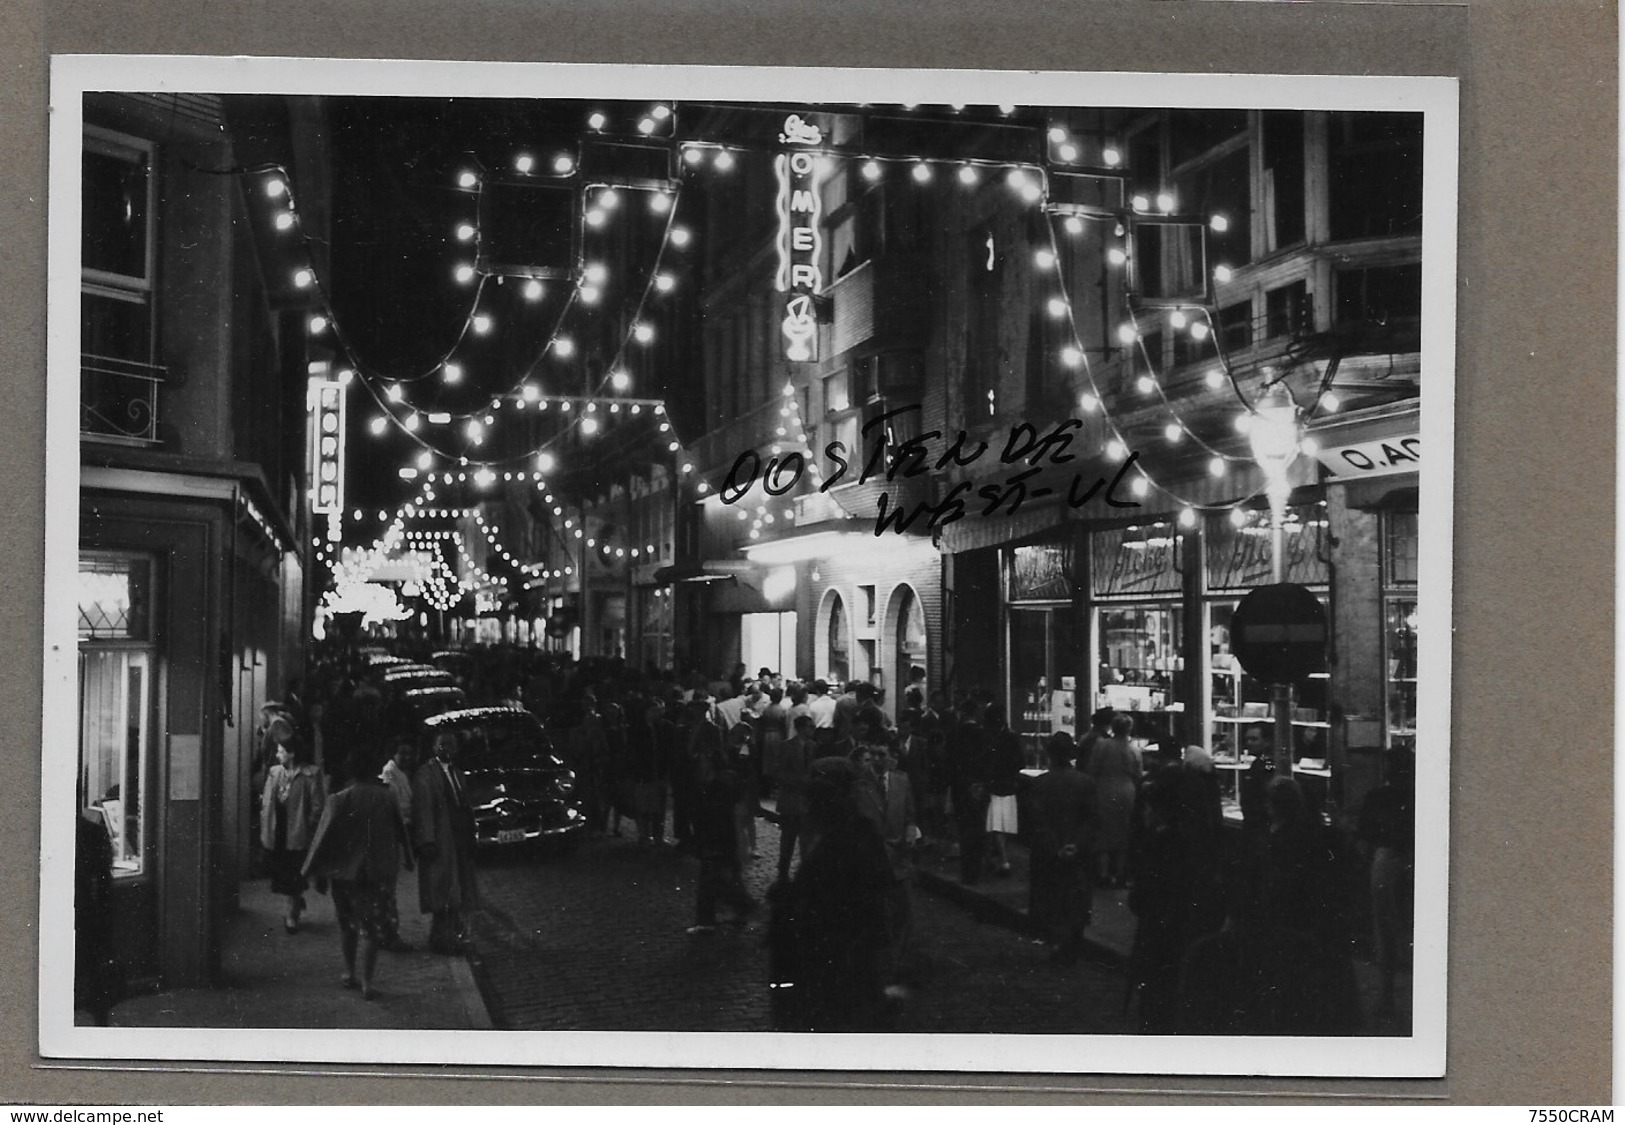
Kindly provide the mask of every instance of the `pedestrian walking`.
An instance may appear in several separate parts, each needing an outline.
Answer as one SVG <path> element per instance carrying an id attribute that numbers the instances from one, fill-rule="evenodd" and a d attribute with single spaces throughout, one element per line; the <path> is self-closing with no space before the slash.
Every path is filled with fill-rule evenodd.
<path id="1" fill-rule="evenodd" d="M 1033 781 L 1030 792 L 1031 828 L 1029 915 L 1034 937 L 1050 945 L 1054 959 L 1061 964 L 1075 963 L 1081 950 L 1083 934 L 1092 917 L 1093 854 L 1098 827 L 1098 809 L 1093 782 L 1073 767 L 1074 744 L 1065 732 L 1056 732 L 1045 745 L 1048 770 Z"/>
<path id="2" fill-rule="evenodd" d="M 283 896 L 286 903 L 284 926 L 289 935 L 297 932 L 306 904 L 304 893 L 309 885 L 302 873 L 303 858 L 327 794 L 323 773 L 310 758 L 309 743 L 290 727 L 284 731 L 279 725 L 288 722 L 282 716 L 272 721 L 271 736 L 277 739 L 274 765 L 270 768 L 261 796 L 261 845 L 266 849 L 272 892 Z"/>
<path id="3" fill-rule="evenodd" d="M 345 766 L 351 783 L 328 799 L 303 866 L 303 873 L 331 893 L 338 924 L 345 972 L 341 982 L 346 989 L 359 989 L 364 1000 L 374 999 L 373 981 L 379 949 L 384 945 L 400 864 L 412 868 L 411 841 L 394 795 L 378 775 L 376 755 L 363 746 L 351 751 Z"/>
<path id="4" fill-rule="evenodd" d="M 1119 714 L 1112 719 L 1111 736 L 1096 743 L 1085 772 L 1095 784 L 1099 809 L 1099 835 L 1097 844 L 1101 885 L 1120 888 L 1128 883 L 1127 853 L 1136 795 L 1142 778 L 1141 763 L 1129 740 L 1133 727 L 1132 716 Z"/>
<path id="5" fill-rule="evenodd" d="M 401 738 L 394 742 L 391 756 L 383 765 L 379 778 L 393 796 L 408 834 L 406 839 L 411 840 L 413 794 L 412 775 L 417 756 L 416 747 L 409 739 Z M 386 902 L 387 911 L 383 937 L 383 948 L 393 952 L 409 952 L 412 947 L 400 938 L 398 895 L 396 888 L 392 884 Z"/>
<path id="6" fill-rule="evenodd" d="M 467 915 L 479 906 L 473 862 L 474 825 L 463 776 L 453 763 L 458 749 L 455 734 L 445 731 L 434 736 L 433 759 L 417 769 L 413 785 L 413 841 L 418 861 L 420 912 L 432 916 L 429 949 L 438 954 L 454 954 L 459 951 Z"/>
<path id="7" fill-rule="evenodd" d="M 990 744 L 988 768 L 988 784 L 989 800 L 986 822 L 987 837 L 993 847 L 996 856 L 994 872 L 1003 878 L 1011 874 L 1007 841 L 1019 833 L 1017 793 L 1024 761 L 1020 738 L 1006 723 L 1004 709 L 1001 705 L 995 704 L 988 707 L 985 714 L 985 725 Z"/>
<path id="8" fill-rule="evenodd" d="M 813 739 L 814 722 L 809 713 L 796 716 L 794 723 L 795 735 L 780 748 L 774 780 L 778 792 L 777 805 L 780 833 L 778 864 L 778 881 L 789 880 L 794 850 L 799 840 L 805 856 L 804 819 L 806 811 L 806 789 L 810 767 L 817 756 L 817 749 Z"/>

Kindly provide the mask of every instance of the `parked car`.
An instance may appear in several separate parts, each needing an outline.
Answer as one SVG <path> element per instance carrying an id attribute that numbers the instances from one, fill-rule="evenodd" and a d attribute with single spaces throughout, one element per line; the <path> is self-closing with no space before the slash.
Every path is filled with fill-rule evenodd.
<path id="1" fill-rule="evenodd" d="M 461 687 L 437 685 L 405 690 L 396 695 L 386 706 L 383 713 L 384 728 L 390 737 L 416 737 L 426 719 L 445 712 L 467 708 L 469 700 Z"/>
<path id="2" fill-rule="evenodd" d="M 459 687 L 456 677 L 443 669 L 424 665 L 408 665 L 391 668 L 383 673 L 380 686 L 386 698 L 413 689 L 433 687 Z"/>
<path id="3" fill-rule="evenodd" d="M 436 737 L 449 732 L 459 741 L 454 761 L 466 778 L 468 797 L 474 811 L 476 845 L 483 847 L 510 846 L 545 840 L 571 840 L 584 830 L 586 821 L 576 794 L 576 777 L 553 752 L 551 741 L 538 720 L 526 710 L 510 707 L 477 707 L 446 712 L 428 717 L 421 722 L 420 760 L 428 761 Z"/>

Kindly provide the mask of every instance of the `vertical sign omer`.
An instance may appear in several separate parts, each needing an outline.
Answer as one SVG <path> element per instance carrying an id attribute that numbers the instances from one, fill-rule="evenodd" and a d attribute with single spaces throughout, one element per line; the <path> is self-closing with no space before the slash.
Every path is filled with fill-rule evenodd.
<path id="1" fill-rule="evenodd" d="M 309 380 L 307 402 L 311 417 L 311 454 L 310 469 L 312 512 L 318 514 L 331 514 L 341 512 L 344 504 L 343 483 L 343 465 L 345 438 L 345 395 L 343 382 L 314 374 Z"/>
<path id="2" fill-rule="evenodd" d="M 822 290 L 820 217 L 821 209 L 816 182 L 817 159 L 813 153 L 801 148 L 779 154 L 774 162 L 778 178 L 779 266 L 775 287 L 786 295 L 782 325 L 786 359 L 802 362 L 816 360 L 817 326 L 813 297 Z M 787 117 L 778 139 L 785 145 L 821 145 L 823 132 L 794 113 Z"/>

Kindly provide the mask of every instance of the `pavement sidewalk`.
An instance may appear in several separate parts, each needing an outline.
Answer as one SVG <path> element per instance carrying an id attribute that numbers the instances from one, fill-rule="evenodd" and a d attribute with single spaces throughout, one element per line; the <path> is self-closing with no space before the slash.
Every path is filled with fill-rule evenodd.
<path id="1" fill-rule="evenodd" d="M 270 892 L 268 879 L 253 880 L 240 886 L 240 908 L 225 924 L 221 982 L 218 987 L 174 989 L 132 996 L 112 1009 L 113 1026 L 481 1030 L 493 1026 L 466 959 L 426 953 L 429 918 L 418 913 L 416 875 L 403 871 L 397 887 L 402 939 L 415 947 L 410 953 L 380 953 L 374 983 L 377 995 L 371 1002 L 340 986 L 343 964 L 331 897 L 307 891 L 308 908 L 297 934 L 286 934 L 283 924 L 284 899 Z"/>

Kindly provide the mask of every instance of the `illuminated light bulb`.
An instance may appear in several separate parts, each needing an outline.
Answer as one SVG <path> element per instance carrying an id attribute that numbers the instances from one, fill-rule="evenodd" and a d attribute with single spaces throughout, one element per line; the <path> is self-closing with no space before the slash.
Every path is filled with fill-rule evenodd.
<path id="1" fill-rule="evenodd" d="M 404 424 L 405 428 L 410 432 L 416 432 L 420 426 L 420 417 L 415 413 L 408 416 Z"/>
<path id="2" fill-rule="evenodd" d="M 527 282 L 523 288 L 523 295 L 526 300 L 532 301 L 536 301 L 541 299 L 544 293 L 544 289 L 540 281 L 532 279 Z"/>
<path id="3" fill-rule="evenodd" d="M 1102 159 L 1106 166 L 1111 167 L 1116 167 L 1121 163 L 1122 157 L 1120 151 L 1114 147 L 1106 147 L 1102 153 Z"/>
<path id="4" fill-rule="evenodd" d="M 280 231 L 286 231 L 292 229 L 295 224 L 295 217 L 291 211 L 285 211 L 277 214 L 274 220 L 275 227 Z"/>
<path id="5" fill-rule="evenodd" d="M 778 426 L 775 431 L 776 435 L 782 437 L 787 436 L 787 429 L 783 426 Z"/>
<path id="6" fill-rule="evenodd" d="M 1137 194 L 1132 197 L 1131 204 L 1132 209 L 1138 212 L 1143 212 L 1149 210 L 1150 206 L 1150 202 L 1147 196 L 1141 194 Z"/>
<path id="7" fill-rule="evenodd" d="M 1217 233 L 1225 233 L 1229 228 L 1229 221 L 1226 216 L 1219 214 L 1214 214 L 1210 220 L 1210 228 Z"/>
<path id="8" fill-rule="evenodd" d="M 669 423 L 662 422 L 659 428 L 661 432 L 669 432 L 671 427 L 670 427 Z"/>
<path id="9" fill-rule="evenodd" d="M 1047 271 L 1055 267 L 1056 261 L 1055 253 L 1048 249 L 1040 249 L 1034 253 L 1034 263 L 1038 269 Z"/>
<path id="10" fill-rule="evenodd" d="M 998 108 L 1001 113 L 1006 116 L 1014 115 L 1017 107 L 1013 105 L 999 105 Z"/>
<path id="11" fill-rule="evenodd" d="M 638 558 L 640 555 L 640 549 L 636 547 L 632 548 L 630 553 L 633 558 Z"/>
<path id="12" fill-rule="evenodd" d="M 872 182 L 877 180 L 881 177 L 882 169 L 878 162 L 871 160 L 866 162 L 862 166 L 861 171 L 864 178 Z"/>
<path id="13" fill-rule="evenodd" d="M 691 146 L 686 146 L 683 152 L 683 158 L 685 162 L 690 165 L 697 165 L 703 158 L 703 152 L 699 148 Z"/>
<path id="14" fill-rule="evenodd" d="M 287 191 L 287 186 L 285 181 L 278 177 L 273 177 L 266 180 L 265 189 L 267 195 L 272 198 L 279 198 L 285 195 Z"/>
<path id="15" fill-rule="evenodd" d="M 1146 496 L 1149 490 L 1149 481 L 1144 475 L 1135 477 L 1130 486 L 1131 492 L 1137 497 L 1142 497 Z"/>
<path id="16" fill-rule="evenodd" d="M 748 514 L 745 510 L 741 509 L 737 511 L 737 518 L 741 521 L 748 519 Z"/>
<path id="17" fill-rule="evenodd" d="M 1321 396 L 1320 403 L 1322 409 L 1326 412 L 1336 412 L 1339 408 L 1341 404 L 1339 397 L 1333 392 L 1329 391 Z"/>
<path id="18" fill-rule="evenodd" d="M 1057 297 L 1049 299 L 1047 303 L 1047 310 L 1050 316 L 1055 318 L 1059 318 L 1063 317 L 1067 314 L 1068 308 L 1067 302 L 1061 298 Z"/>
<path id="19" fill-rule="evenodd" d="M 1199 341 L 1204 340 L 1210 335 L 1210 329 L 1208 324 L 1202 321 L 1194 321 L 1190 327 L 1190 331 L 1192 338 Z"/>
<path id="20" fill-rule="evenodd" d="M 1020 194 L 1025 201 L 1030 202 L 1036 202 L 1042 197 L 1042 190 L 1038 182 L 1029 182 L 1020 188 Z"/>
<path id="21" fill-rule="evenodd" d="M 387 427 L 388 421 L 385 416 L 378 416 L 373 419 L 369 425 L 370 430 L 375 436 L 383 433 Z"/>
<path id="22" fill-rule="evenodd" d="M 481 335 L 487 334 L 491 330 L 492 324 L 492 320 L 490 316 L 486 314 L 476 314 L 472 319 L 472 328 L 475 333 Z"/>
<path id="23" fill-rule="evenodd" d="M 1196 522 L 1196 514 L 1193 508 L 1185 507 L 1181 509 L 1177 518 L 1179 526 L 1189 529 L 1195 526 Z"/>
<path id="24" fill-rule="evenodd" d="M 386 391 L 386 397 L 390 402 L 397 403 L 403 401 L 404 393 L 401 387 L 397 384 L 391 384 Z"/>
<path id="25" fill-rule="evenodd" d="M 527 154 L 519 154 L 515 160 L 515 167 L 518 172 L 522 174 L 529 174 L 532 170 L 534 166 L 534 161 L 533 157 Z"/>
<path id="26" fill-rule="evenodd" d="M 314 282 L 314 276 L 311 270 L 307 269 L 300 269 L 295 272 L 293 276 L 293 281 L 296 287 L 303 288 L 309 287 Z"/>
<path id="27" fill-rule="evenodd" d="M 1075 346 L 1067 346 L 1061 350 L 1060 357 L 1063 364 L 1068 367 L 1078 367 L 1082 360 L 1083 352 Z"/>
<path id="28" fill-rule="evenodd" d="M 1169 326 L 1177 330 L 1186 327 L 1188 320 L 1186 314 L 1181 311 L 1175 310 L 1169 314 Z"/>
<path id="29" fill-rule="evenodd" d="M 680 227 L 673 227 L 669 233 L 669 240 L 673 246 L 682 247 L 687 245 L 691 238 L 690 233 L 686 228 Z"/>
<path id="30" fill-rule="evenodd" d="M 571 410 L 573 405 L 571 401 L 567 399 L 560 401 L 559 406 L 561 411 L 567 411 Z"/>
<path id="31" fill-rule="evenodd" d="M 476 186 L 478 182 L 478 176 L 472 170 L 464 170 L 459 174 L 457 182 L 460 187 L 466 189 L 470 189 Z"/>
<path id="32" fill-rule="evenodd" d="M 677 452 L 679 448 L 679 442 L 673 441 L 668 444 L 668 452 Z"/>
<path id="33" fill-rule="evenodd" d="M 1097 396 L 1089 392 L 1085 392 L 1080 396 L 1079 403 L 1081 409 L 1088 413 L 1092 413 L 1099 408 L 1100 402 Z"/>
<path id="34" fill-rule="evenodd" d="M 753 540 L 759 539 L 761 534 L 759 530 L 753 528 L 749 532 L 749 538 Z"/>
<path id="35" fill-rule="evenodd" d="M 1170 193 L 1166 192 L 1162 192 L 1157 195 L 1156 200 L 1158 209 L 1166 214 L 1171 213 L 1175 210 L 1176 202 L 1175 197 Z"/>
<path id="36" fill-rule="evenodd" d="M 1230 281 L 1233 275 L 1231 268 L 1225 265 L 1220 265 L 1214 268 L 1214 280 L 1219 283 L 1226 283 Z"/>
<path id="37" fill-rule="evenodd" d="M 467 223 L 462 223 L 456 229 L 456 237 L 461 241 L 469 241 L 473 239 L 476 233 L 475 227 L 471 224 Z"/>
<path id="38" fill-rule="evenodd" d="M 970 165 L 965 165 L 960 168 L 957 174 L 961 183 L 968 186 L 976 184 L 979 179 L 979 174 L 976 168 Z"/>
<path id="39" fill-rule="evenodd" d="M 774 516 L 770 513 L 762 515 L 762 522 L 766 524 L 772 524 L 774 521 Z"/>
<path id="40" fill-rule="evenodd" d="M 597 203 L 606 210 L 612 210 L 619 206 L 620 194 L 613 188 L 605 188 L 597 196 Z"/>
<path id="41" fill-rule="evenodd" d="M 574 159 L 570 156 L 566 154 L 560 154 L 553 160 L 553 168 L 556 174 L 562 175 L 566 175 L 573 171 L 575 166 Z"/>
<path id="42" fill-rule="evenodd" d="M 596 229 L 604 225 L 607 220 L 607 214 L 602 209 L 594 208 L 587 211 L 584 217 L 584 221 L 588 226 Z"/>
<path id="43" fill-rule="evenodd" d="M 1245 525 L 1248 521 L 1247 513 L 1242 509 L 1236 508 L 1231 510 L 1229 518 L 1232 525 L 1239 528 Z"/>
<path id="44" fill-rule="evenodd" d="M 1131 323 L 1123 323 L 1117 330 L 1117 336 L 1120 342 L 1125 346 L 1133 344 L 1139 340 L 1139 335 L 1135 326 Z"/>
<path id="45" fill-rule="evenodd" d="M 1211 458 L 1208 464 L 1208 471 L 1211 477 L 1220 478 L 1224 476 L 1226 472 L 1226 463 L 1222 457 L 1215 456 Z"/>
<path id="46" fill-rule="evenodd" d="M 1122 441 L 1114 438 L 1106 445 L 1106 453 L 1109 458 L 1113 460 L 1121 460 L 1125 458 L 1127 454 L 1127 449 Z"/>
<path id="47" fill-rule="evenodd" d="M 1313 456 L 1318 452 L 1319 446 L 1318 440 L 1312 436 L 1304 436 L 1299 443 L 1299 449 L 1304 455 Z"/>
<path id="48" fill-rule="evenodd" d="M 612 403 L 609 407 L 609 412 L 613 414 L 615 413 L 619 413 L 620 409 L 620 405 L 617 403 Z"/>
<path id="49" fill-rule="evenodd" d="M 590 537 L 586 539 L 586 545 L 590 548 L 596 548 L 598 544 L 595 537 Z"/>
<path id="50" fill-rule="evenodd" d="M 460 283 L 466 284 L 473 280 L 475 271 L 473 266 L 465 263 L 459 265 L 455 268 L 454 275 L 455 279 Z"/>
<path id="51" fill-rule="evenodd" d="M 924 184 L 932 178 L 932 171 L 929 165 L 924 162 L 916 162 L 911 172 L 913 179 L 918 183 Z"/>
<path id="52" fill-rule="evenodd" d="M 1074 162 L 1078 159 L 1079 153 L 1077 146 L 1071 143 L 1067 143 L 1060 145 L 1057 149 L 1057 154 L 1060 159 L 1065 162 Z"/>
<path id="53" fill-rule="evenodd" d="M 585 435 L 591 435 L 596 433 L 598 429 L 598 423 L 596 419 L 591 417 L 584 417 L 580 424 L 581 432 Z"/>
<path id="54" fill-rule="evenodd" d="M 1068 136 L 1067 130 L 1063 127 L 1055 124 L 1048 129 L 1048 138 L 1052 144 L 1060 144 L 1066 141 Z"/>
<path id="55" fill-rule="evenodd" d="M 1143 374 L 1138 377 L 1136 385 L 1141 394 L 1151 394 L 1156 388 L 1156 381 L 1149 375 Z"/>
<path id="56" fill-rule="evenodd" d="M 488 426 L 495 423 L 494 415 L 488 414 L 484 416 L 484 424 Z"/>
<path id="57" fill-rule="evenodd" d="M 1218 369 L 1214 369 L 1207 372 L 1205 378 L 1205 382 L 1208 387 L 1212 389 L 1218 389 L 1225 383 L 1225 377 L 1223 372 Z"/>
<path id="58" fill-rule="evenodd" d="M 635 415 L 639 414 L 641 410 L 641 405 L 634 403 L 629 407 L 629 413 Z"/>
<path id="59" fill-rule="evenodd" d="M 574 354 L 574 345 L 572 340 L 568 337 L 558 337 L 553 342 L 553 351 L 555 355 L 561 358 L 568 358 Z"/>
<path id="60" fill-rule="evenodd" d="M 639 133 L 646 136 L 652 135 L 656 127 L 656 123 L 652 117 L 644 117 L 638 121 L 637 129 Z"/>
<path id="61" fill-rule="evenodd" d="M 643 323 L 639 323 L 634 327 L 633 334 L 634 338 L 640 343 L 648 343 L 653 339 L 654 333 L 653 329 L 650 325 Z"/>
<path id="62" fill-rule="evenodd" d="M 1181 441 L 1184 435 L 1184 429 L 1177 423 L 1171 422 L 1164 427 L 1164 435 L 1166 440 L 1170 443 L 1177 443 Z"/>
<path id="63" fill-rule="evenodd" d="M 430 451 L 424 450 L 418 456 L 416 462 L 418 468 L 422 470 L 427 470 L 432 466 L 434 460 L 433 455 Z"/>
<path id="64" fill-rule="evenodd" d="M 1081 235 L 1084 229 L 1083 220 L 1076 216 L 1069 216 L 1064 220 L 1063 227 L 1067 234 L 1074 236 Z"/>
<path id="65" fill-rule="evenodd" d="M 657 275 L 654 280 L 655 288 L 661 292 L 668 292 L 675 286 L 675 280 L 671 275 L 662 273 Z"/>
<path id="66" fill-rule="evenodd" d="M 628 373 L 623 370 L 617 370 L 611 376 L 610 382 L 613 388 L 618 391 L 625 391 L 630 387 L 631 379 Z"/>
<path id="67" fill-rule="evenodd" d="M 1233 426 L 1237 432 L 1244 435 L 1250 432 L 1254 419 L 1253 413 L 1248 412 L 1237 413 L 1233 420 Z"/>
<path id="68" fill-rule="evenodd" d="M 688 473 L 693 471 L 693 465 L 689 462 L 685 462 L 681 468 L 681 472 Z"/>
<path id="69" fill-rule="evenodd" d="M 1011 188 L 1019 191 L 1028 184 L 1029 178 L 1026 172 L 1020 168 L 1010 169 L 1006 176 L 1006 182 Z"/>
<path id="70" fill-rule="evenodd" d="M 650 210 L 656 214 L 664 214 L 670 211 L 672 204 L 672 200 L 669 193 L 662 191 L 652 193 L 649 199 Z"/>
<path id="71" fill-rule="evenodd" d="M 579 291 L 580 298 L 583 303 L 587 305 L 592 305 L 597 303 L 601 296 L 601 290 L 595 287 L 589 286 L 584 286 Z"/>
<path id="72" fill-rule="evenodd" d="M 700 481 L 697 485 L 697 491 L 704 493 L 708 491 L 709 487 L 708 483 L 704 481 Z"/>
<path id="73" fill-rule="evenodd" d="M 456 383 L 460 381 L 464 371 L 459 363 L 447 363 L 443 366 L 442 373 L 443 381 L 447 383 Z"/>
<path id="74" fill-rule="evenodd" d="M 311 334 L 319 334 L 325 331 L 328 326 L 328 321 L 326 317 L 318 315 L 310 318 L 308 325 L 308 329 Z"/>
<path id="75" fill-rule="evenodd" d="M 338 380 L 341 385 L 346 387 L 351 383 L 355 376 L 355 372 L 351 369 L 347 368 L 341 368 L 338 373 Z"/>
<path id="76" fill-rule="evenodd" d="M 717 170 L 727 172 L 735 166 L 735 157 L 728 149 L 719 149 L 713 159 L 714 166 Z"/>
<path id="77" fill-rule="evenodd" d="M 1123 266 L 1128 260 L 1126 251 L 1119 247 L 1112 247 L 1107 252 L 1106 256 L 1109 263 L 1114 266 Z"/>
<path id="78" fill-rule="evenodd" d="M 607 123 L 607 119 L 605 114 L 601 112 L 594 112 L 589 117 L 587 123 L 589 128 L 595 131 L 601 131 Z"/>

